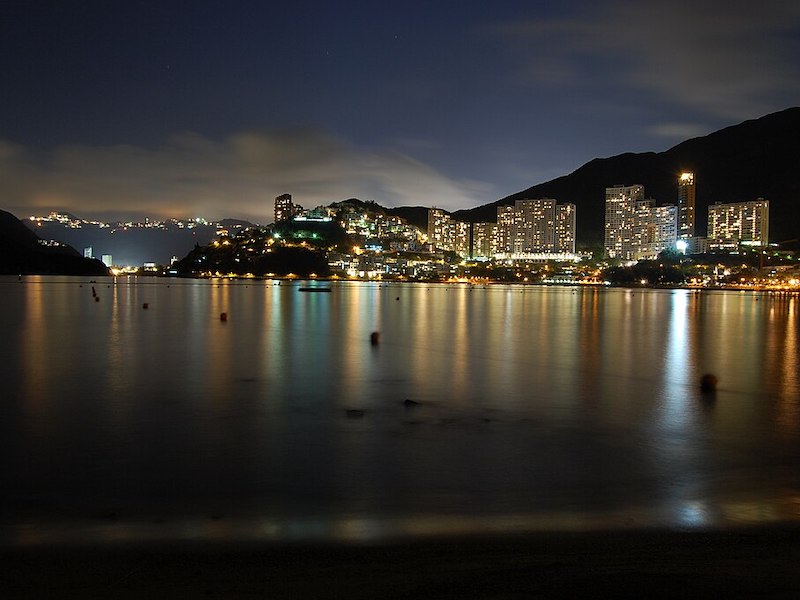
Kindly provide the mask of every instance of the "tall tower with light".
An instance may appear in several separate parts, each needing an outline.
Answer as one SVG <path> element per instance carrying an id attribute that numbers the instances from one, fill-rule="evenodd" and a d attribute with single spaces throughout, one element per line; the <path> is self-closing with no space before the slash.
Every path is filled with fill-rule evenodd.
<path id="1" fill-rule="evenodd" d="M 696 200 L 695 179 L 694 173 L 690 172 L 682 172 L 678 179 L 678 238 L 686 240 L 695 237 L 695 204 Z"/>

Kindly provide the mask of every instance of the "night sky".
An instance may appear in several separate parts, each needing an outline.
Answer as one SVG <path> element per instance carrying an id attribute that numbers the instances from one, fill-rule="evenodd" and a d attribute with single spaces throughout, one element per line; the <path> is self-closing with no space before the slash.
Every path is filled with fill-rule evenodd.
<path id="1" fill-rule="evenodd" d="M 241 217 L 264 223 L 271 221 L 273 197 L 286 192 L 307 208 L 355 196 L 385 205 L 434 205 L 450 210 L 477 206 L 570 172 L 592 158 L 632 151 L 662 151 L 685 139 L 800 104 L 800 3 L 786 0 L 746 1 L 451 1 L 410 2 L 338 1 L 251 2 L 194 0 L 45 2 L 6 0 L 0 6 L 0 207 L 22 217 L 61 208 L 83 216 Z"/>

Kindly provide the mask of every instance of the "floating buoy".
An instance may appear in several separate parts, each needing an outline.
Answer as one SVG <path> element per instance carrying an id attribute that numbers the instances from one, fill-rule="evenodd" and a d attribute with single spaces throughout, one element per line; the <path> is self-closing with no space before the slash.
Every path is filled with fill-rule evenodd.
<path id="1" fill-rule="evenodd" d="M 147 309 L 149 308 L 149 304 L 147 303 L 143 303 L 142 307 L 143 309 Z"/>
<path id="2" fill-rule="evenodd" d="M 99 302 L 100 300 L 101 299 L 97 296 L 94 297 L 95 301 L 95 302 Z"/>
<path id="3" fill-rule="evenodd" d="M 376 331 L 371 333 L 370 340 L 372 345 L 378 345 L 380 336 L 379 332 Z"/>
<path id="4" fill-rule="evenodd" d="M 701 377 L 700 385 L 702 392 L 712 392 L 716 391 L 718 379 L 715 375 L 708 373 Z"/>
<path id="5" fill-rule="evenodd" d="M 220 321 L 225 322 L 228 320 L 228 316 L 226 312 L 224 312 L 220 314 Z"/>

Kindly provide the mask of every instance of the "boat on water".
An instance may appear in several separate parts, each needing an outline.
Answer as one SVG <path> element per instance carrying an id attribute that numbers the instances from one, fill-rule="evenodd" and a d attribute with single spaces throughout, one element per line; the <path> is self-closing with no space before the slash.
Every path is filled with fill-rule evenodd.
<path id="1" fill-rule="evenodd" d="M 330 287 L 312 286 L 314 287 L 300 287 L 299 290 L 301 292 L 328 292 L 328 293 L 332 291 Z"/>

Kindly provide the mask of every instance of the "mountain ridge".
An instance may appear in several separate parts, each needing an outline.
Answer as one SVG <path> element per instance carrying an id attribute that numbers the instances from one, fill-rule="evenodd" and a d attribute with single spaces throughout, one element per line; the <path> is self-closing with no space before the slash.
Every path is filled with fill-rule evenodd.
<path id="1" fill-rule="evenodd" d="M 452 212 L 453 218 L 469 221 L 496 221 L 496 207 L 513 203 L 517 199 L 547 197 L 577 205 L 577 240 L 583 246 L 601 245 L 604 226 L 604 188 L 619 184 L 643 184 L 647 197 L 654 197 L 659 204 L 675 204 L 677 200 L 677 177 L 683 171 L 693 171 L 696 176 L 698 235 L 706 235 L 707 207 L 716 202 L 737 202 L 764 198 L 770 201 L 770 239 L 778 241 L 800 238 L 800 107 L 794 107 L 727 127 L 706 135 L 685 140 L 663 152 L 625 153 L 609 157 L 592 159 L 571 173 L 533 186 L 482 206 Z"/>

